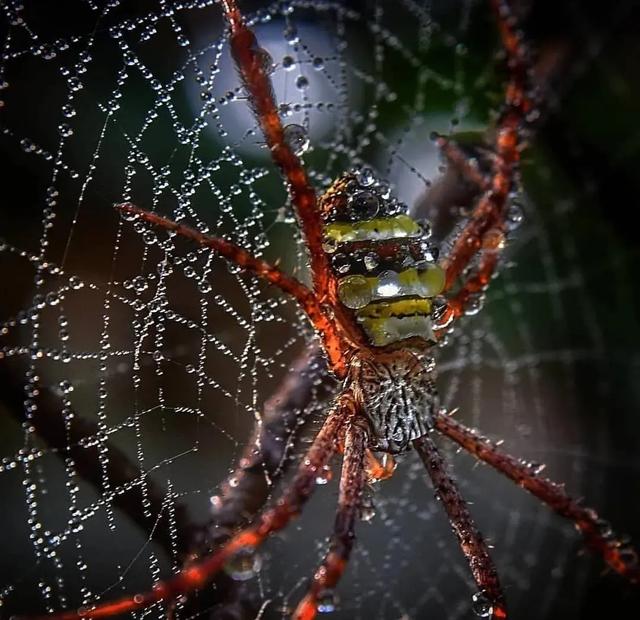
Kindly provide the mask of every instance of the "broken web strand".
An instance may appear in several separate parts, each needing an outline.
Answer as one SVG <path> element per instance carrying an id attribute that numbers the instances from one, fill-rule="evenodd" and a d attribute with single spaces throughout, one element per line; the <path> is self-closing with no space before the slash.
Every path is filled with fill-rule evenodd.
<path id="1" fill-rule="evenodd" d="M 540 475 L 544 467 L 539 464 L 526 463 L 500 450 L 497 445 L 473 430 L 458 422 L 442 410 L 436 414 L 436 428 L 444 435 L 452 440 L 478 459 L 490 465 L 546 504 L 559 515 L 573 522 L 584 537 L 586 545 L 596 553 L 600 554 L 606 563 L 615 571 L 634 583 L 640 584 L 640 566 L 638 553 L 632 546 L 614 533 L 609 523 L 600 518 L 595 510 L 584 506 L 566 493 L 564 486 L 556 483 Z"/>
<path id="2" fill-rule="evenodd" d="M 80 618 L 102 618 L 146 608 L 158 602 L 170 603 L 179 597 L 200 589 L 210 581 L 236 554 L 253 551 L 272 534 L 282 529 L 294 518 L 299 515 L 304 505 L 314 491 L 318 479 L 326 469 L 338 446 L 339 433 L 345 421 L 345 413 L 353 408 L 343 398 L 328 416 L 302 461 L 291 484 L 273 508 L 268 509 L 257 518 L 256 523 L 242 530 L 216 551 L 199 559 L 188 565 L 172 578 L 157 582 L 151 592 L 131 596 L 91 607 L 84 607 L 74 611 L 31 617 L 30 620 L 76 620 Z"/>

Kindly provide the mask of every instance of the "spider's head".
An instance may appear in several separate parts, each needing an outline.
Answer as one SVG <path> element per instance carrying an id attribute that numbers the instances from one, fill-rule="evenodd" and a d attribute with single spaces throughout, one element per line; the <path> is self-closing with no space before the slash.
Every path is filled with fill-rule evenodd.
<path id="1" fill-rule="evenodd" d="M 324 250 L 330 255 L 333 272 L 338 281 L 338 301 L 353 312 L 354 320 L 364 332 L 371 346 L 382 347 L 411 338 L 420 338 L 428 342 L 433 341 L 431 326 L 432 300 L 444 287 L 444 274 L 436 263 L 437 251 L 429 242 L 430 228 L 428 222 L 415 220 L 408 215 L 408 207 L 393 197 L 388 183 L 377 179 L 368 168 L 340 175 L 321 198 L 319 203 L 324 225 Z"/>

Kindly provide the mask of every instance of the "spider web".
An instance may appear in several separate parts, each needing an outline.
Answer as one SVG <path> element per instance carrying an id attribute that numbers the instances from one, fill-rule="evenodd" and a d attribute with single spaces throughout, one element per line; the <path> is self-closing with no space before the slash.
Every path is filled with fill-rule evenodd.
<path id="1" fill-rule="evenodd" d="M 190 523 L 206 523 L 212 497 L 234 466 L 267 399 L 314 337 L 292 303 L 208 253 L 118 216 L 111 206 L 126 199 L 233 241 L 304 279 L 305 259 L 281 179 L 271 164 L 230 59 L 219 5 L 208 0 L 143 2 L 75 0 L 67 3 L 3 2 L 1 139 L 5 174 L 0 265 L 3 276 L 0 320 L 2 556 L 0 563 L 0 614 L 55 611 L 142 590 L 179 568 Z M 553 9 L 519 5 L 539 56 L 536 75 L 550 105 L 526 159 L 521 205 L 526 218 L 511 240 L 506 263 L 478 313 L 464 319 L 438 353 L 443 404 L 524 459 L 547 463 L 549 474 L 610 518 L 618 529 L 640 537 L 638 491 L 638 305 L 633 284 L 639 261 L 626 213 L 636 203 L 639 134 L 633 113 L 639 94 L 634 75 L 639 48 L 632 34 L 635 3 L 628 0 L 607 11 L 575 2 Z M 260 41 L 274 60 L 273 81 L 284 122 L 303 126 L 311 143 L 304 159 L 318 188 L 352 165 L 370 163 L 416 211 L 434 214 L 448 187 L 430 132 L 454 132 L 476 147 L 499 106 L 503 77 L 496 65 L 498 43 L 485 2 L 329 2 L 309 0 L 244 6 Z M 330 618 L 471 618 L 471 577 L 416 459 L 408 454 L 393 479 L 371 490 L 376 515 L 358 528 L 359 543 Z M 451 451 L 452 464 L 482 532 L 495 546 L 494 555 L 514 618 L 578 618 L 614 616 L 640 600 L 618 577 L 601 577 L 598 561 L 578 556 L 579 540 L 572 528 L 498 475 Z M 301 520 L 268 542 L 239 588 L 247 604 L 243 615 L 223 604 L 195 616 L 279 618 L 295 606 L 324 551 L 336 499 L 335 481 L 317 491 Z M 309 417 L 317 428 L 326 403 L 316 402 Z M 291 452 L 300 454 L 309 440 L 309 430 Z M 164 617 L 155 606 L 138 617 Z"/>

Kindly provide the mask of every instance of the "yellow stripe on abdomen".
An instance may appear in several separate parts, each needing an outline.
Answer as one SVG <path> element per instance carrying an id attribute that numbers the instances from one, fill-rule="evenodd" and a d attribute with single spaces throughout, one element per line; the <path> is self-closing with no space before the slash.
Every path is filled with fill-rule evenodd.
<path id="1" fill-rule="evenodd" d="M 398 238 L 420 235 L 421 229 L 415 220 L 403 214 L 387 218 L 376 218 L 369 220 L 357 222 L 336 222 L 327 224 L 324 229 L 324 234 L 327 239 L 337 243 L 361 240 L 376 240 Z"/>
<path id="2" fill-rule="evenodd" d="M 432 308 L 432 303 L 430 299 L 404 299 L 399 301 L 371 303 L 355 313 L 359 319 L 364 318 L 385 319 L 393 317 L 400 317 L 418 315 L 430 316 Z"/>
<path id="3" fill-rule="evenodd" d="M 419 337 L 429 341 L 433 341 L 434 337 L 431 324 L 431 320 L 429 316 L 418 315 L 406 317 L 372 318 L 366 318 L 359 320 L 372 345 L 377 346 L 385 346 L 389 344 L 413 337 Z"/>

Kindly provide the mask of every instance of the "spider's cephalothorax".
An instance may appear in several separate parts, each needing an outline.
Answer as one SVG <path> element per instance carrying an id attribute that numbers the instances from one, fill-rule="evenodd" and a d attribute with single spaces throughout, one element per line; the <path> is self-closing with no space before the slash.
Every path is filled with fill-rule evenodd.
<path id="1" fill-rule="evenodd" d="M 339 302 L 354 312 L 356 321 L 363 329 L 371 345 L 380 348 L 415 336 L 431 342 L 434 338 L 431 325 L 432 299 L 441 292 L 444 285 L 444 271 L 435 263 L 436 251 L 428 242 L 429 226 L 410 217 L 407 212 L 407 207 L 392 197 L 388 185 L 377 180 L 366 168 L 354 173 L 345 173 L 336 180 L 319 201 L 324 227 L 324 249 L 331 257 L 332 269 L 338 281 L 337 290 Z"/>
<path id="2" fill-rule="evenodd" d="M 395 351 L 374 356 L 358 357 L 352 362 L 350 377 L 355 398 L 359 401 L 360 409 L 366 417 L 371 435 L 370 440 L 370 449 L 393 453 L 398 453 L 409 449 L 412 441 L 425 435 L 433 426 L 434 415 L 438 407 L 438 401 L 435 383 L 434 360 L 420 351 L 409 349 L 400 349 Z"/>

